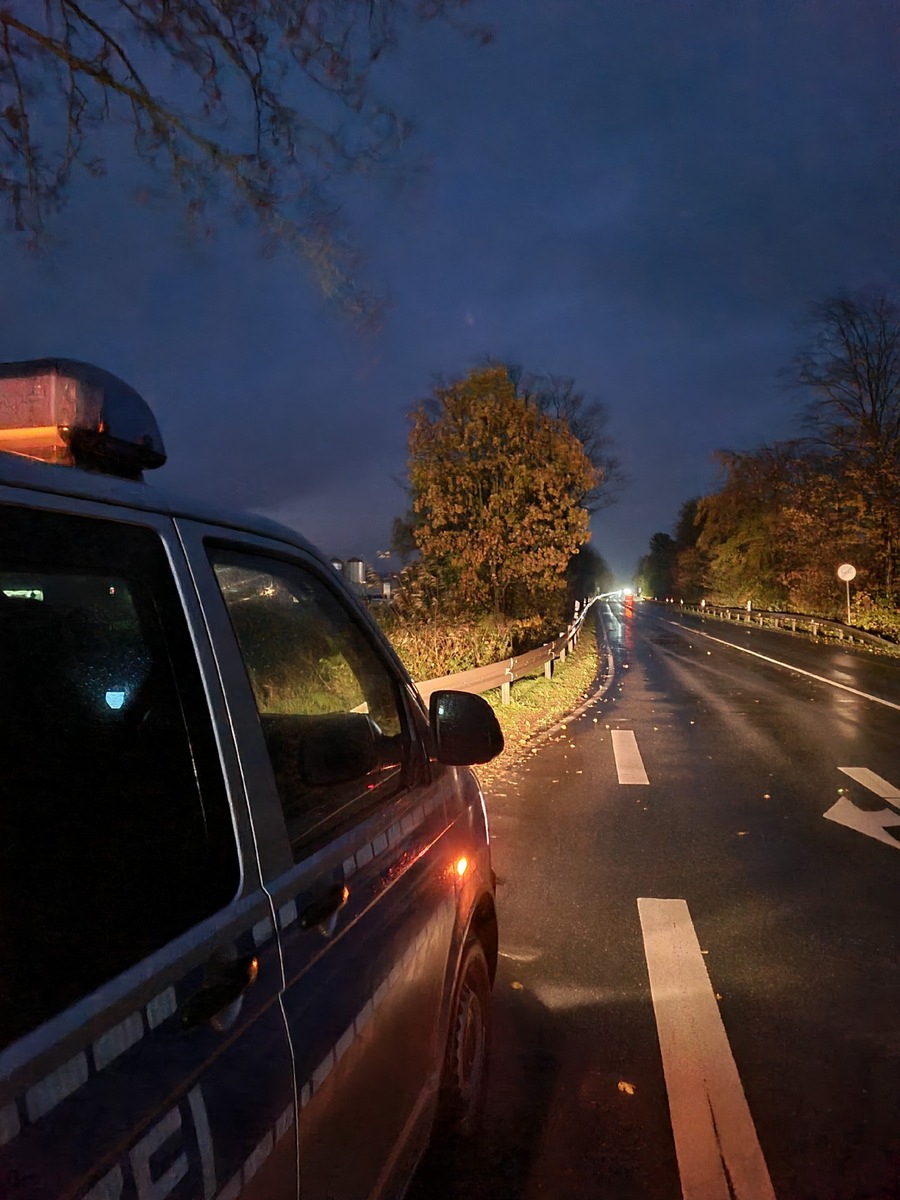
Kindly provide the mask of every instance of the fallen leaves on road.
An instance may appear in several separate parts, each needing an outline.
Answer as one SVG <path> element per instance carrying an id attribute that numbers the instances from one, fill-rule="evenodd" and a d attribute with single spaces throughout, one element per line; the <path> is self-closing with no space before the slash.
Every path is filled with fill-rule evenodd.
<path id="1" fill-rule="evenodd" d="M 619 1091 L 630 1096 L 635 1095 L 635 1085 L 629 1082 L 620 1079 L 617 1086 Z"/>

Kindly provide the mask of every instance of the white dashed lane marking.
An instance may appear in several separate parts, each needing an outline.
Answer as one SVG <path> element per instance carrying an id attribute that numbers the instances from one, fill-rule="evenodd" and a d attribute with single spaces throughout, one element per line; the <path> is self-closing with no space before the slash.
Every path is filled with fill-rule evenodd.
<path id="1" fill-rule="evenodd" d="M 637 743 L 634 732 L 630 730 L 612 730 L 611 735 L 619 784 L 634 785 L 648 785 L 649 781 Z"/>
<path id="2" fill-rule="evenodd" d="M 686 902 L 680 899 L 641 899 L 637 901 L 668 1098 L 683 1200 L 775 1200 L 773 1188 Z"/>

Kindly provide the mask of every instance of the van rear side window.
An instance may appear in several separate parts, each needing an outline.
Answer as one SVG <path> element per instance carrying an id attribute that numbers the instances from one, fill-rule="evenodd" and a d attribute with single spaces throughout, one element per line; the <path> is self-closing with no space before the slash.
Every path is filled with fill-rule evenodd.
<path id="1" fill-rule="evenodd" d="M 238 881 L 236 848 L 214 738 L 188 629 L 164 547 L 155 531 L 141 526 L 8 506 L 3 509 L 0 564 L 0 1046 L 10 1043 L 220 908 L 233 897 Z"/>

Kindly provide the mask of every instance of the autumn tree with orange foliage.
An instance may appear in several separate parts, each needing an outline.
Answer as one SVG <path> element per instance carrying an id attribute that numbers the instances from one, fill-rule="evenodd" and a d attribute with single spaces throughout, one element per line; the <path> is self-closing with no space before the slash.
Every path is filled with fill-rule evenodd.
<path id="1" fill-rule="evenodd" d="M 565 570 L 573 554 L 589 540 L 589 514 L 585 504 L 600 480 L 583 447 L 564 421 L 546 414 L 531 396 L 519 394 L 505 366 L 492 366 L 471 371 L 465 378 L 435 389 L 434 398 L 414 409 L 409 440 L 409 477 L 412 508 L 410 525 L 423 568 L 442 581 L 456 603 L 470 610 L 518 615 L 530 605 L 557 603 L 565 588 Z"/>

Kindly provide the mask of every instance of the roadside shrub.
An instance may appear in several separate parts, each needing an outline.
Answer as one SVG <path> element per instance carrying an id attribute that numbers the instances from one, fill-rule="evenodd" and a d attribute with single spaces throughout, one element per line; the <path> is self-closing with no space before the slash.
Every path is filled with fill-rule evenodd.
<path id="1" fill-rule="evenodd" d="M 900 642 L 900 614 L 894 597 L 874 596 L 864 591 L 858 591 L 851 604 L 852 624 L 858 628 L 870 631 L 891 640 Z"/>
<path id="2" fill-rule="evenodd" d="M 402 571 L 391 602 L 372 611 L 414 679 L 425 680 L 480 667 L 527 651 L 555 638 L 565 626 L 554 605 L 550 615 L 510 616 L 468 612 L 460 606 L 457 590 L 451 581 L 443 580 L 416 563 Z"/>
<path id="3" fill-rule="evenodd" d="M 385 605 L 376 610 L 376 617 L 414 679 L 424 680 L 471 669 L 505 659 L 541 644 L 559 631 L 545 635 L 544 622 L 538 617 L 522 620 L 497 619 L 490 617 L 442 622 L 438 620 L 410 620 Z"/>
<path id="4" fill-rule="evenodd" d="M 492 627 L 486 622 L 459 622 L 443 624 L 437 621 L 407 621 L 388 610 L 378 612 L 378 619 L 414 680 L 423 680 L 470 669 L 508 657 L 511 653 L 511 641 L 506 631 Z"/>

